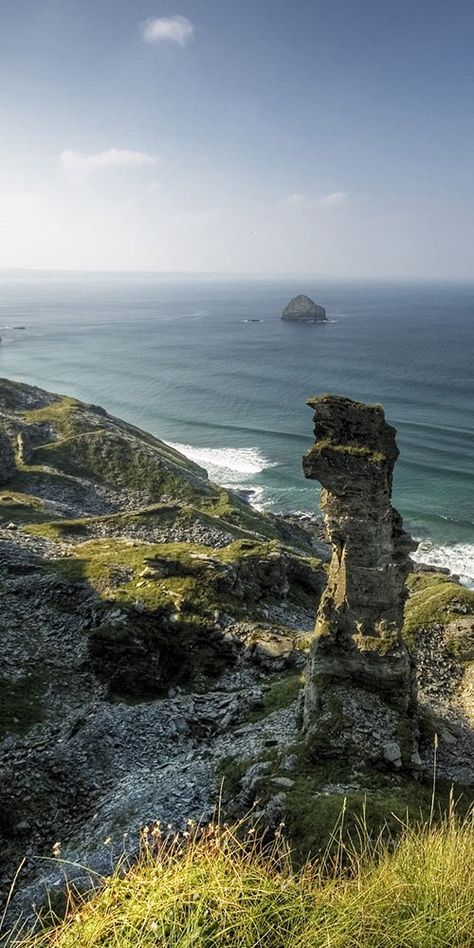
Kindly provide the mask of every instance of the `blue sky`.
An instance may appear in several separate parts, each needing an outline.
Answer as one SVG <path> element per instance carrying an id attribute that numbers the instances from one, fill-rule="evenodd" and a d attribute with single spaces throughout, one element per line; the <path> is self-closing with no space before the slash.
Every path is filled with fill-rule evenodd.
<path id="1" fill-rule="evenodd" d="M 0 66 L 0 266 L 241 272 L 303 272 L 323 276 L 470 278 L 473 273 L 474 5 L 466 0 L 330 0 L 175 0 L 3 0 L 1 7 Z"/>

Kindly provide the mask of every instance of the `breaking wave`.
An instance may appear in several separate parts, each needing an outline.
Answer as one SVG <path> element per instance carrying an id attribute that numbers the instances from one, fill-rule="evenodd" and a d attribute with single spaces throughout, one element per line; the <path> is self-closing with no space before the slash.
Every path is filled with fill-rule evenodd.
<path id="1" fill-rule="evenodd" d="M 437 568 L 448 569 L 451 574 L 457 575 L 462 583 L 469 588 L 474 588 L 474 545 L 469 543 L 455 543 L 451 545 L 440 545 L 429 539 L 423 539 L 415 552 L 411 554 L 411 558 L 417 562 L 426 564 Z"/>
<path id="2" fill-rule="evenodd" d="M 272 462 L 262 454 L 260 450 L 254 447 L 244 448 L 219 448 L 197 447 L 185 444 L 170 443 L 171 447 L 206 469 L 211 479 L 221 484 L 227 485 L 238 486 L 243 479 L 247 480 L 261 473 L 266 469 L 275 466 L 275 462 Z"/>

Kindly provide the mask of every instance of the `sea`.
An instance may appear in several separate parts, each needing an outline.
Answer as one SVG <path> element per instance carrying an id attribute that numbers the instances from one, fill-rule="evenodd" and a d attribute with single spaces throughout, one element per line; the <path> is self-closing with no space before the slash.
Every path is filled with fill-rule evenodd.
<path id="1" fill-rule="evenodd" d="M 206 468 L 213 480 L 242 492 L 258 507 L 276 512 L 316 512 L 319 504 L 318 485 L 304 480 L 300 458 L 313 442 L 311 410 L 304 403 L 311 396 L 330 392 L 384 405 L 387 420 L 397 428 L 400 457 L 395 470 L 393 501 L 414 537 L 421 542 L 414 557 L 457 574 L 466 585 L 474 586 L 474 448 L 473 423 L 474 283 L 401 283 L 314 280 L 303 277 L 260 278 L 131 274 L 24 273 L 10 272 L 0 278 L 0 375 L 93 402 L 166 441 Z M 280 320 L 282 309 L 297 293 L 305 293 L 326 307 L 328 319 L 324 324 L 293 324 Z"/>

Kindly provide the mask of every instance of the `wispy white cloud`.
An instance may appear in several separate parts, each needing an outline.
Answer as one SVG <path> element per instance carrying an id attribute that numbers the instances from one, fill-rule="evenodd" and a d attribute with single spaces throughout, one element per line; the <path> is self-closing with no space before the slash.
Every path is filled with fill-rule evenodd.
<path id="1" fill-rule="evenodd" d="M 94 154 L 86 154 L 71 150 L 62 151 L 59 157 L 62 167 L 67 171 L 81 176 L 98 171 L 114 168 L 124 168 L 133 169 L 153 166 L 159 161 L 157 157 L 146 153 L 112 147 L 102 152 Z"/>
<path id="2" fill-rule="evenodd" d="M 284 198 L 280 203 L 283 207 L 300 207 L 306 203 L 307 201 L 304 194 L 300 193 L 293 193 Z"/>
<path id="3" fill-rule="evenodd" d="M 156 17 L 148 19 L 143 25 L 143 37 L 146 42 L 154 43 L 163 42 L 173 42 L 183 47 L 187 46 L 192 41 L 194 34 L 194 27 L 190 20 L 183 16 L 178 15 L 170 17 Z"/>
<path id="4" fill-rule="evenodd" d="M 279 203 L 282 208 L 299 209 L 309 211 L 313 211 L 319 208 L 338 208 L 344 205 L 348 197 L 348 193 L 341 191 L 337 191 L 316 197 L 297 192 L 289 195 L 282 199 Z"/>
<path id="5" fill-rule="evenodd" d="M 348 195 L 346 192 L 341 191 L 337 191 L 322 196 L 317 199 L 317 204 L 321 207 L 331 208 L 332 207 L 340 207 L 346 202 Z"/>

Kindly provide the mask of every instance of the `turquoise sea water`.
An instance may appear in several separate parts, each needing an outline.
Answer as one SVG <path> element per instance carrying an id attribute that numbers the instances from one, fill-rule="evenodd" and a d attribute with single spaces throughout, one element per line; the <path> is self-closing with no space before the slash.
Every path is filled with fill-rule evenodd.
<path id="1" fill-rule="evenodd" d="M 473 415 L 474 285 L 357 283 L 296 280 L 165 279 L 143 275 L 35 277 L 23 275 L 0 280 L 0 374 L 95 402 L 177 446 L 207 468 L 214 480 L 251 491 L 255 504 L 276 510 L 314 510 L 317 504 L 317 485 L 303 481 L 300 458 L 312 442 L 312 416 L 304 401 L 311 395 L 332 392 L 384 405 L 388 420 L 397 427 L 401 457 L 396 469 L 394 500 L 414 535 L 424 540 L 419 554 L 426 560 L 449 566 L 468 580 L 474 578 Z M 280 321 L 281 308 L 298 292 L 305 292 L 327 307 L 327 325 L 293 325 Z"/>

